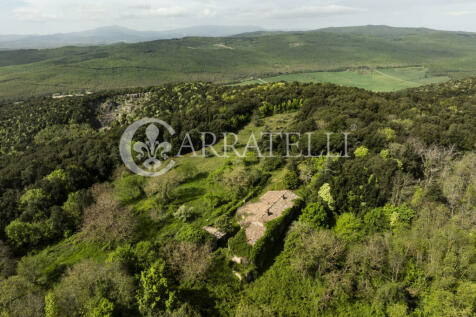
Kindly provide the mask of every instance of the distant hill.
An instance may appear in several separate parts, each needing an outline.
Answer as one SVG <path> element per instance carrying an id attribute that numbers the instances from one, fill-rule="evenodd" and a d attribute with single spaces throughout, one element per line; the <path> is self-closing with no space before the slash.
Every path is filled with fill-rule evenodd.
<path id="1" fill-rule="evenodd" d="M 81 47 L 64 47 L 55 49 L 6 51 L 0 52 L 0 98 L 17 99 L 21 97 L 88 90 L 95 91 L 105 89 L 155 85 L 168 82 L 191 81 L 210 81 L 220 83 L 228 83 L 288 73 L 302 72 L 329 71 L 419 66 L 427 70 L 429 76 L 446 76 L 450 78 L 461 78 L 476 74 L 476 33 L 452 32 L 425 29 L 395 28 L 384 26 L 364 26 L 360 27 L 332 28 L 303 32 L 254 32 L 226 37 L 188 37 L 128 44 Z M 356 86 L 351 80 L 347 85 Z"/>
<path id="2" fill-rule="evenodd" d="M 251 26 L 218 26 L 210 25 L 176 29 L 165 31 L 139 31 L 117 26 L 103 27 L 91 30 L 81 32 L 50 34 L 52 35 L 0 35 L 0 49 L 30 49 L 53 48 L 71 45 L 76 45 L 80 46 L 89 45 L 100 45 L 117 43 L 121 42 L 128 43 L 133 43 L 163 39 L 181 38 L 188 36 L 202 36 L 206 37 L 227 36 L 248 32 L 260 31 L 263 28 Z"/>

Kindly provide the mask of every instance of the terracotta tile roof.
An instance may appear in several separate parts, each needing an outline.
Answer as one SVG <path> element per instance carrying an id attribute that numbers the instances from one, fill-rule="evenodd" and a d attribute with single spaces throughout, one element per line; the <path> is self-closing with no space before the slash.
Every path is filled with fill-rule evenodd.
<path id="1" fill-rule="evenodd" d="M 248 243 L 252 245 L 260 238 L 264 235 L 266 228 L 265 223 L 278 217 L 287 209 L 293 206 L 294 204 L 293 200 L 300 197 L 288 190 L 282 190 L 280 191 L 270 191 L 266 193 L 256 202 L 247 204 L 241 207 L 237 211 L 237 215 L 240 219 L 240 226 L 245 229 L 247 240 Z"/>

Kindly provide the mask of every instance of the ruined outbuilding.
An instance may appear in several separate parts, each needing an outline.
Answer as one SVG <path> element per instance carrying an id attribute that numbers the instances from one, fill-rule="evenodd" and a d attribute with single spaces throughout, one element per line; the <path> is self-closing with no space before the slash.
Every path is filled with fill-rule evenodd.
<path id="1" fill-rule="evenodd" d="M 204 226 L 203 229 L 214 236 L 218 240 L 222 239 L 226 234 L 213 227 L 209 226 Z"/>
<path id="2" fill-rule="evenodd" d="M 300 197 L 288 190 L 282 190 L 280 191 L 270 191 L 263 195 L 257 202 L 249 203 L 241 207 L 237 211 L 237 215 L 240 220 L 240 227 L 245 228 L 246 240 L 250 245 L 254 245 L 258 239 L 260 239 L 264 234 L 266 230 L 265 223 L 281 216 L 284 211 L 294 206 L 294 200 Z"/>

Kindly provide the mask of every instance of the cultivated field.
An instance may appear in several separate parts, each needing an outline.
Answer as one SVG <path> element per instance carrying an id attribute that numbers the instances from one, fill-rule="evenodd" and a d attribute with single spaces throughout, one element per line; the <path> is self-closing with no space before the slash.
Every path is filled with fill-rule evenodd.
<path id="1" fill-rule="evenodd" d="M 416 87 L 428 84 L 445 82 L 451 78 L 444 76 L 433 76 L 429 74 L 427 69 L 423 67 L 401 67 L 403 68 L 362 69 L 341 71 L 337 72 L 310 72 L 287 74 L 277 76 L 247 80 L 240 83 L 240 85 L 269 83 L 282 81 L 289 82 L 328 82 L 340 85 L 357 87 L 374 91 L 394 91 L 402 89 Z"/>

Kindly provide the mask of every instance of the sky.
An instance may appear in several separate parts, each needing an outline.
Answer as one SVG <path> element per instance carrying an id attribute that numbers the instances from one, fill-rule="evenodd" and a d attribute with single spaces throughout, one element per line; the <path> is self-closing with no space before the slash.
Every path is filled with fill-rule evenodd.
<path id="1" fill-rule="evenodd" d="M 397 1 L 381 0 L 255 0 L 167 0 L 0 0 L 0 34 L 48 34 L 81 31 L 106 26 L 115 25 L 140 30 L 148 30 L 157 31 L 201 25 L 215 25 L 256 26 L 274 30 L 307 30 L 333 26 L 378 25 L 386 25 L 402 27 L 425 27 L 437 29 L 476 32 L 476 0 L 401 0 Z"/>

